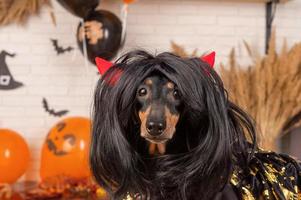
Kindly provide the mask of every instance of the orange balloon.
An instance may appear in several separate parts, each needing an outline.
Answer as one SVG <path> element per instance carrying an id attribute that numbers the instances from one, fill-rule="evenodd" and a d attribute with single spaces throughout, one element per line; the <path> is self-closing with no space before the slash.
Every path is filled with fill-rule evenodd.
<path id="1" fill-rule="evenodd" d="M 0 129 L 0 183 L 6 183 L 10 184 L 13 183 L 24 174 L 29 164 L 30 154 L 28 146 L 24 139 L 17 133 L 11 130 L 5 129 Z"/>
<path id="2" fill-rule="evenodd" d="M 47 136 L 42 148 L 41 162 L 40 173 L 42 181 L 49 177 L 57 176 L 62 175 L 68 176 L 74 178 L 85 178 L 91 176 L 88 159 L 90 142 L 90 129 L 91 123 L 89 119 L 81 117 L 70 117 L 72 118 L 67 118 L 59 122 L 53 127 L 51 129 Z"/>
<path id="3" fill-rule="evenodd" d="M 122 1 L 126 4 L 130 4 L 134 2 L 136 0 L 124 0 Z"/>

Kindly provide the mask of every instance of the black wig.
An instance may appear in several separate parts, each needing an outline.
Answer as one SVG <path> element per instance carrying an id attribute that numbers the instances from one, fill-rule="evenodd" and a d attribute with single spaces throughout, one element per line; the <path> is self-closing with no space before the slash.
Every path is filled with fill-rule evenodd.
<path id="1" fill-rule="evenodd" d="M 252 155 L 252 151 L 256 146 L 255 132 L 253 122 L 240 108 L 229 101 L 221 80 L 217 73 L 206 63 L 197 58 L 181 58 L 170 53 L 164 53 L 154 56 L 144 51 L 132 51 L 120 58 L 103 76 L 99 81 L 95 91 L 93 117 L 93 130 L 90 159 L 91 168 L 96 181 L 107 190 L 113 199 L 122 199 L 128 194 L 138 194 L 147 199 L 210 199 L 225 186 L 229 180 L 234 165 L 247 166 L 249 160 Z M 148 156 L 147 143 L 140 135 L 140 122 L 137 116 L 137 103 L 135 99 L 138 85 L 147 77 L 154 72 L 166 77 L 178 87 L 183 103 L 182 109 L 174 137 L 167 145 L 166 154 L 154 157 Z M 108 83 L 122 71 L 114 85 Z"/>

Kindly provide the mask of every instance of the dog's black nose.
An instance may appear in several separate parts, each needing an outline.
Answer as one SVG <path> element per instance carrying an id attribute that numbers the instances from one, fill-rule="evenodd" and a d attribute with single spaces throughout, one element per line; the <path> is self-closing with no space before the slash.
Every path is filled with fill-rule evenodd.
<path id="1" fill-rule="evenodd" d="M 166 127 L 165 123 L 159 122 L 149 121 L 148 123 L 147 121 L 146 128 L 149 134 L 153 136 L 157 136 L 161 135 L 164 131 Z"/>

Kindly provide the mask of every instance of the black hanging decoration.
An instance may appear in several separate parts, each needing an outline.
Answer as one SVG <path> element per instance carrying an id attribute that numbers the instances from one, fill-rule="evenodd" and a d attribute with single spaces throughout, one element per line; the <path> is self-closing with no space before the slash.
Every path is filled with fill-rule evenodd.
<path id="1" fill-rule="evenodd" d="M 266 32 L 265 48 L 265 52 L 267 55 L 269 48 L 269 43 L 271 35 L 272 29 L 272 25 L 275 15 L 277 8 L 277 3 L 279 3 L 279 0 L 271 0 L 266 3 Z"/>
<path id="2" fill-rule="evenodd" d="M 61 46 L 58 45 L 58 40 L 56 39 L 51 39 L 51 41 L 54 47 L 56 52 L 57 52 L 57 55 L 64 54 L 65 52 L 69 52 L 73 50 L 74 48 L 70 46 L 69 46 L 65 48 Z"/>
<path id="3" fill-rule="evenodd" d="M 0 54 L 0 90 L 10 90 L 18 88 L 24 85 L 23 84 L 23 83 L 16 81 L 14 79 L 7 65 L 5 60 L 6 56 L 14 57 L 16 55 L 14 54 L 9 53 L 4 50 L 2 50 Z"/>
<path id="4" fill-rule="evenodd" d="M 65 115 L 70 111 L 66 110 L 56 111 L 54 109 L 50 109 L 49 106 L 48 102 L 47 102 L 46 98 L 43 98 L 42 102 L 43 106 L 43 107 L 45 110 L 45 112 L 50 113 L 48 114 L 56 117 L 61 117 Z"/>

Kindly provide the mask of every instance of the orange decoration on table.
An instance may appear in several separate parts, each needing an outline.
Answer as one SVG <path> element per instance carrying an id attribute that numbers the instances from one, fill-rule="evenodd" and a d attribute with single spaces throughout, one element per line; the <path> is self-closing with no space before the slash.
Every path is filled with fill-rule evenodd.
<path id="1" fill-rule="evenodd" d="M 10 184 L 13 183 L 24 174 L 28 166 L 30 155 L 29 149 L 27 144 L 23 138 L 17 133 L 11 130 L 7 129 L 0 129 L 0 183 L 6 183 Z"/>
<path id="2" fill-rule="evenodd" d="M 63 175 L 74 178 L 83 178 L 91 176 L 88 159 L 90 142 L 90 129 L 91 123 L 89 119 L 81 117 L 71 117 L 65 119 L 61 121 L 51 128 L 43 145 L 42 150 L 41 164 L 40 173 L 42 181 L 49 177 Z"/>

